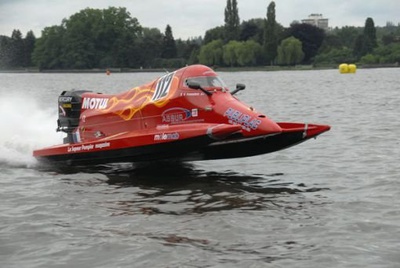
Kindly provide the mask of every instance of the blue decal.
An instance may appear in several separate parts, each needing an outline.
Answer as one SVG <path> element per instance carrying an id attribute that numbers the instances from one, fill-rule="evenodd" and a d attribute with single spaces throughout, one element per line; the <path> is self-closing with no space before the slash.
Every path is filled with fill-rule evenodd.
<path id="1" fill-rule="evenodd" d="M 171 124 L 175 123 L 179 123 L 184 121 L 192 117 L 192 114 L 190 110 L 184 108 L 178 107 L 174 107 L 164 111 L 162 114 L 162 122 L 165 123 L 171 123 Z"/>

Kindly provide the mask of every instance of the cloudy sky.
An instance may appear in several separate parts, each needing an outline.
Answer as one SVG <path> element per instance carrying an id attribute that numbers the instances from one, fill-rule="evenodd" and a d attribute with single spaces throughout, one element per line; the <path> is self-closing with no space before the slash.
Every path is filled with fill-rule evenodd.
<path id="1" fill-rule="evenodd" d="M 157 28 L 164 32 L 166 25 L 171 25 L 174 37 L 185 39 L 192 37 L 204 36 L 205 31 L 224 24 L 224 10 L 227 0 L 67 0 L 0 0 L 0 35 L 10 36 L 13 29 L 19 29 L 24 36 L 28 30 L 33 30 L 38 38 L 41 34 L 41 30 L 48 26 L 60 25 L 62 20 L 87 7 L 103 9 L 110 6 L 119 7 L 126 7 L 132 17 L 136 18 L 143 27 Z M 363 26 L 367 17 L 373 18 L 376 26 L 384 26 L 388 20 L 396 24 L 400 23 L 400 0 L 275 0 L 276 6 L 276 20 L 287 28 L 292 21 L 307 18 L 310 13 L 319 13 L 329 20 L 329 25 L 333 27 L 350 26 Z M 266 18 L 266 10 L 271 0 L 238 0 L 239 14 L 241 21 L 256 18 Z"/>

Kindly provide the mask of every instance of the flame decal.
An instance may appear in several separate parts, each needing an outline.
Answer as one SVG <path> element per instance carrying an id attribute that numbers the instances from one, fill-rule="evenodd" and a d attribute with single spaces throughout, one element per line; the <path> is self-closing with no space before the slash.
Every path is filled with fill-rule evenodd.
<path id="1" fill-rule="evenodd" d="M 127 92 L 122 96 L 118 97 L 116 96 L 112 97 L 109 101 L 109 108 L 105 111 L 111 112 L 118 115 L 125 120 L 129 120 L 133 118 L 135 114 L 143 108 L 149 101 L 151 97 L 153 90 L 144 88 L 133 88 Z"/>
<path id="2" fill-rule="evenodd" d="M 110 98 L 108 102 L 108 107 L 100 112 L 107 113 L 111 113 L 115 114 L 119 116 L 124 120 L 130 120 L 134 117 L 137 112 L 141 110 L 146 106 L 152 103 L 159 108 L 167 104 L 169 100 L 177 90 L 179 82 L 179 78 L 173 75 L 176 73 L 168 74 L 169 78 L 168 85 L 163 85 L 163 90 L 166 95 L 159 99 L 153 100 L 154 95 L 157 93 L 156 90 L 160 88 L 159 84 L 165 84 L 165 76 L 158 79 L 156 83 L 153 83 L 139 87 L 134 88 L 120 95 Z"/>

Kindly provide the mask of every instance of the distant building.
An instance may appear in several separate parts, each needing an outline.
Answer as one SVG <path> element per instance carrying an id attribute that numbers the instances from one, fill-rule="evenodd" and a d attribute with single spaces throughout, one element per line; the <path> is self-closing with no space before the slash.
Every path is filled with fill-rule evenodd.
<path id="1" fill-rule="evenodd" d="M 325 18 L 323 18 L 322 14 L 310 14 L 307 19 L 303 19 L 301 23 L 305 23 L 313 25 L 325 30 L 325 31 L 329 30 L 329 25 L 328 27 L 329 19 Z"/>

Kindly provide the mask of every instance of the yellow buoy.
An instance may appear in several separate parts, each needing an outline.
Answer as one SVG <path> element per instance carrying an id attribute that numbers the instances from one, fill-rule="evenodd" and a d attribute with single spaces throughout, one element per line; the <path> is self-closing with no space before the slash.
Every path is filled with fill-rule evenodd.
<path id="1" fill-rule="evenodd" d="M 356 71 L 356 66 L 355 64 L 351 64 L 343 63 L 339 65 L 339 72 L 342 74 L 355 73 Z"/>
<path id="2" fill-rule="evenodd" d="M 348 68 L 349 73 L 355 73 L 357 68 L 355 64 L 350 64 L 349 63 Z"/>
<path id="3" fill-rule="evenodd" d="M 348 73 L 349 71 L 349 65 L 345 63 L 343 63 L 339 65 L 339 72 L 342 74 Z"/>

